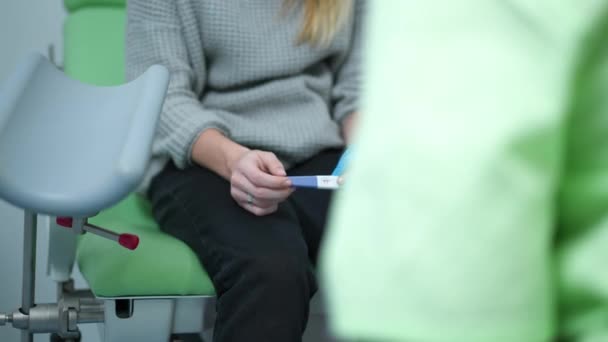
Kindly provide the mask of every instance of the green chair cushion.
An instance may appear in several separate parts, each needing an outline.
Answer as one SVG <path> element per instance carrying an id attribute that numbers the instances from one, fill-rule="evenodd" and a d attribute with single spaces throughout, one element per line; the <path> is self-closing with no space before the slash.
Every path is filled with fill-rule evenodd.
<path id="1" fill-rule="evenodd" d="M 101 213 L 90 221 L 94 224 L 114 231 L 134 233 L 140 236 L 140 246 L 134 251 L 129 251 L 110 241 L 88 233 L 81 237 L 77 249 L 77 259 L 81 272 L 95 294 L 101 297 L 149 296 L 196 295 L 214 295 L 214 287 L 195 254 L 184 243 L 162 232 L 152 218 L 149 205 L 143 197 L 133 194 L 116 206 Z M 65 71 L 69 76 L 87 83 L 102 85 L 116 85 L 124 82 L 124 40 L 125 18 L 124 8 L 116 7 L 86 7 L 69 15 L 64 26 L 65 43 L 64 50 Z M 93 3 L 84 0 L 77 3 Z"/>
<path id="2" fill-rule="evenodd" d="M 190 248 L 180 241 L 162 232 L 152 217 L 149 205 L 140 195 L 133 194 L 116 206 L 99 214 L 89 221 L 93 224 L 119 232 L 137 234 L 140 238 L 140 245 L 136 250 L 130 251 L 109 240 L 89 233 L 81 237 L 77 249 L 77 257 L 79 268 L 95 294 L 102 297 L 189 295 L 214 295 L 214 288 L 207 274 L 201 266 L 197 257 Z"/>
<path id="3" fill-rule="evenodd" d="M 117 7 L 124 7 L 127 0 L 64 0 L 64 5 L 68 12 L 74 12 L 80 9 L 87 7 L 106 7 L 110 6 Z"/>

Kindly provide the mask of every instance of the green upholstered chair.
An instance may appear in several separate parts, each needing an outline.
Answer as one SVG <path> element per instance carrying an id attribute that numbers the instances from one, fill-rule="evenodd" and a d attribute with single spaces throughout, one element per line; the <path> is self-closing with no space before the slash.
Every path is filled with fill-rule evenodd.
<path id="1" fill-rule="evenodd" d="M 212 329 L 214 312 L 214 287 L 195 254 L 182 242 L 162 232 L 152 217 L 149 205 L 141 195 L 132 194 L 115 206 L 100 213 L 88 222 L 122 233 L 136 233 L 141 241 L 136 251 L 129 251 L 106 239 L 90 234 L 83 235 L 76 241 L 59 227 L 51 229 L 49 261 L 49 274 L 55 281 L 64 282 L 70 279 L 74 257 L 84 278 L 97 298 L 104 300 L 105 321 L 100 330 L 104 342 L 132 341 L 167 342 L 172 333 L 195 333 Z M 71 77 L 87 83 L 98 85 L 114 85 L 124 83 L 124 54 L 125 0 L 65 0 L 64 4 L 68 14 L 64 26 L 64 72 Z"/>

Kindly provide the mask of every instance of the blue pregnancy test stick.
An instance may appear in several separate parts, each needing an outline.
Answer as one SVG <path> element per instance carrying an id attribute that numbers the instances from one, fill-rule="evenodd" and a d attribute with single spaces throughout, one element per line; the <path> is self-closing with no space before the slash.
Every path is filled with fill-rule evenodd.
<path id="1" fill-rule="evenodd" d="M 351 155 L 352 147 L 348 147 L 344 152 L 340 158 L 337 165 L 332 173 L 332 176 L 339 176 L 343 174 L 348 164 L 349 164 Z"/>
<path id="2" fill-rule="evenodd" d="M 295 176 L 287 177 L 292 181 L 292 185 L 297 188 L 329 189 L 331 190 L 340 188 L 340 185 L 338 181 L 340 177 L 343 173 L 348 163 L 352 149 L 352 147 L 345 150 L 336 167 L 332 173 L 332 175 L 301 176 Z"/>
<path id="3" fill-rule="evenodd" d="M 338 182 L 339 176 L 330 176 L 320 175 L 318 176 L 293 176 L 287 177 L 292 181 L 292 185 L 295 187 L 321 189 L 326 189 L 330 190 L 334 189 L 338 189 L 340 186 Z"/>

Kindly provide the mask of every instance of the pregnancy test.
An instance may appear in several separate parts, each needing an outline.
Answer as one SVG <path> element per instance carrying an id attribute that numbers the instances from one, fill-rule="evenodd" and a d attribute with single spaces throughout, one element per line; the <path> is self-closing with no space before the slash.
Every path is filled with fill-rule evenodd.
<path id="1" fill-rule="evenodd" d="M 293 176 L 287 177 L 291 180 L 293 188 L 294 187 L 321 189 L 326 189 L 330 190 L 333 189 L 337 189 L 341 186 L 338 181 L 340 177 L 338 176 L 333 176 L 320 175 L 316 176 Z"/>

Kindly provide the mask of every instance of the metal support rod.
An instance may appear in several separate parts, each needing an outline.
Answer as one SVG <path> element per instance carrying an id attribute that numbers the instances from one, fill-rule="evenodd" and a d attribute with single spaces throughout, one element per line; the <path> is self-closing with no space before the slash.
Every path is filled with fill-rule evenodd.
<path id="1" fill-rule="evenodd" d="M 22 286 L 23 286 L 21 310 L 23 314 L 28 315 L 30 310 L 35 304 L 35 283 L 36 261 L 37 218 L 37 214 L 34 212 L 29 210 L 25 210 L 24 217 L 24 237 L 23 260 Z M 22 330 L 21 342 L 29 342 L 33 341 L 33 336 L 28 330 Z"/>
<path id="2" fill-rule="evenodd" d="M 21 342 L 33 342 L 33 334 L 26 330 L 21 330 Z"/>
<path id="3" fill-rule="evenodd" d="M 122 246 L 128 249 L 132 250 L 136 249 L 139 244 L 139 237 L 135 235 L 131 234 L 120 234 L 89 223 L 83 224 L 83 229 L 86 231 L 117 242 Z"/>
<path id="4" fill-rule="evenodd" d="M 82 324 L 93 323 L 103 323 L 104 321 L 104 312 L 102 311 L 98 311 L 96 312 L 93 311 L 89 312 L 79 312 L 78 315 L 78 323 Z"/>
<path id="5" fill-rule="evenodd" d="M 86 223 L 83 227 L 85 231 L 92 233 L 111 240 L 116 241 L 118 242 L 120 235 L 121 234 L 106 229 L 89 223 Z"/>
<path id="6" fill-rule="evenodd" d="M 78 316 L 78 323 L 102 323 L 104 320 L 104 305 L 103 301 L 98 300 L 92 297 L 88 298 L 83 298 L 79 299 Z"/>
<path id="7" fill-rule="evenodd" d="M 0 314 L 0 326 L 4 326 L 4 325 L 12 323 L 13 320 L 12 315 L 13 314 Z"/>

